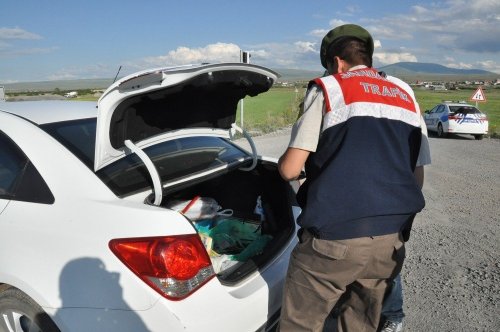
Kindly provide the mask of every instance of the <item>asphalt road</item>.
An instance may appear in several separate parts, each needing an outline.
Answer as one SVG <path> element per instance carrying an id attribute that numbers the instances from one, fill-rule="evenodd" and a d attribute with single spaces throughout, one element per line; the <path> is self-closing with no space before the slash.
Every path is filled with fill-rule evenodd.
<path id="1" fill-rule="evenodd" d="M 405 309 L 404 331 L 500 331 L 500 147 L 500 140 L 487 138 L 477 141 L 466 135 L 441 139 L 431 136 L 430 141 L 432 164 L 425 168 L 425 182 L 423 190 L 427 205 L 415 220 L 411 238 L 407 245 L 407 256 L 402 273 L 404 291 Z M 286 148 L 290 133 L 288 129 L 277 133 L 256 137 L 255 142 L 260 154 L 278 158 Z"/>

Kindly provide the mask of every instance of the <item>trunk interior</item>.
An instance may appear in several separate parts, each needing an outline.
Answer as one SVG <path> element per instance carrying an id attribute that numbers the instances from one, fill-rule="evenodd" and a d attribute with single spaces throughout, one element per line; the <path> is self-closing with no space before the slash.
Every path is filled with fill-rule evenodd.
<path id="1" fill-rule="evenodd" d="M 233 284 L 243 279 L 249 274 L 263 267 L 275 257 L 290 240 L 295 233 L 295 223 L 292 210 L 292 205 L 297 205 L 295 199 L 295 193 L 291 185 L 280 177 L 276 165 L 265 161 L 259 161 L 256 167 L 250 171 L 235 169 L 200 180 L 195 183 L 185 183 L 175 188 L 170 188 L 165 193 L 161 205 L 165 206 L 171 200 L 189 200 L 197 196 L 214 198 L 223 209 L 230 209 L 234 211 L 232 217 L 247 221 L 254 225 L 260 225 L 258 232 L 269 239 L 261 253 L 257 254 L 246 260 L 236 262 L 231 266 L 218 272 L 218 279 L 225 284 Z M 254 213 L 257 200 L 260 195 L 265 218 L 264 222 L 260 220 L 260 216 Z"/>

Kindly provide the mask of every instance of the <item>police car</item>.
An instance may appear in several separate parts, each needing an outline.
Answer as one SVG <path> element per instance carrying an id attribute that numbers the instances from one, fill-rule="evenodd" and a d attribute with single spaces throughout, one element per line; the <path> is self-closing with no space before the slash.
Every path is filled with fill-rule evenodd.
<path id="1" fill-rule="evenodd" d="M 444 101 L 425 113 L 424 118 L 428 130 L 436 132 L 439 137 L 446 137 L 449 133 L 456 134 L 471 134 L 478 140 L 482 139 L 484 135 L 488 133 L 488 120 L 485 114 L 475 107 L 464 102 Z"/>

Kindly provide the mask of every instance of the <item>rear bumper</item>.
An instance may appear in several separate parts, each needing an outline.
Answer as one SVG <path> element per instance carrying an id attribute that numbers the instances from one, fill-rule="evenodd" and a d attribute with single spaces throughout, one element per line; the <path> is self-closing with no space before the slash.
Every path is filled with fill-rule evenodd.
<path id="1" fill-rule="evenodd" d="M 233 286 L 222 285 L 218 279 L 214 278 L 186 299 L 179 301 L 171 301 L 162 297 L 158 298 L 147 310 L 127 310 L 134 307 L 134 303 L 126 303 L 124 298 L 132 299 L 128 297 L 123 298 L 122 309 L 92 308 L 67 308 L 55 310 L 45 308 L 62 331 L 83 332 L 93 331 L 126 332 L 156 331 L 183 332 L 195 331 L 242 332 L 267 332 L 276 331 L 280 315 L 283 287 L 290 254 L 295 246 L 298 237 L 294 236 L 279 256 L 265 268 L 256 272 L 238 284 Z M 122 289 L 125 294 L 128 289 Z"/>
<path id="2" fill-rule="evenodd" d="M 450 133 L 463 134 L 487 134 L 488 132 L 488 125 L 486 124 L 475 124 L 471 123 L 459 124 L 450 121 L 448 125 L 448 132 Z"/>

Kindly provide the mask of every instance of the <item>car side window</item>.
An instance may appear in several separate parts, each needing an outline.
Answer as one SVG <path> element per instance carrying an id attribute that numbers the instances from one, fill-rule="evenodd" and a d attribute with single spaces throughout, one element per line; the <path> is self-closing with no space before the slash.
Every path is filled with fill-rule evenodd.
<path id="1" fill-rule="evenodd" d="M 432 114 L 436 113 L 439 107 L 440 106 L 436 106 L 428 112 L 430 113 L 428 114 Z"/>
<path id="2" fill-rule="evenodd" d="M 27 161 L 25 157 L 16 149 L 7 137 L 2 133 L 0 133 L 0 197 L 7 198 L 14 195 L 15 186 L 22 174 L 22 170 L 23 170 Z"/>
<path id="3" fill-rule="evenodd" d="M 5 199 L 32 202 L 36 203 L 51 204 L 54 202 L 54 198 L 47 185 L 39 173 L 34 166 L 16 144 L 4 133 L 0 131 L 0 199 Z"/>

